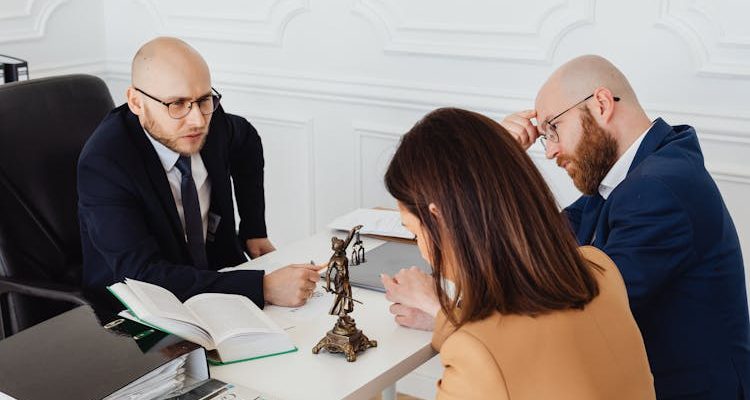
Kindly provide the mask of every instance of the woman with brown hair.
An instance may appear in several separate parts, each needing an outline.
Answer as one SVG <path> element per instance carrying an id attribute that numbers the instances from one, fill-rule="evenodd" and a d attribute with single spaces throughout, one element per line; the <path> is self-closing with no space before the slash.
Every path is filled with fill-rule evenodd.
<path id="1" fill-rule="evenodd" d="M 500 125 L 485 116 L 465 110 L 446 108 L 430 112 L 403 137 L 385 175 L 385 185 L 398 202 L 404 226 L 415 234 L 421 254 L 433 267 L 432 278 L 414 268 L 402 270 L 395 277 L 382 276 L 389 300 L 400 305 L 415 308 L 436 317 L 433 347 L 440 352 L 444 373 L 438 384 L 438 399 L 652 399 L 656 397 L 643 342 L 629 308 L 624 283 L 615 265 L 603 252 L 588 246 L 579 248 L 543 177 L 519 145 Z M 453 283 L 453 290 L 447 290 L 446 280 Z"/>

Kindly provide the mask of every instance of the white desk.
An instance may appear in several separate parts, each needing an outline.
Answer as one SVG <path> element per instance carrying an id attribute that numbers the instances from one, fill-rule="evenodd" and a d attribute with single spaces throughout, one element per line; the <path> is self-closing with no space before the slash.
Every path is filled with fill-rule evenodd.
<path id="1" fill-rule="evenodd" d="M 329 315 L 327 308 L 318 315 L 297 318 L 286 310 L 269 310 L 268 314 L 282 326 L 295 325 L 287 330 L 298 347 L 297 352 L 246 362 L 211 368 L 211 377 L 252 388 L 281 400 L 310 399 L 367 399 L 372 398 L 436 354 L 430 346 L 431 333 L 404 328 L 397 325 L 388 311 L 389 303 L 382 293 L 357 288 L 353 288 L 353 297 L 365 304 L 356 304 L 352 315 L 357 325 L 370 339 L 377 340 L 378 346 L 359 353 L 356 362 L 347 362 L 342 353 L 332 354 L 324 350 L 315 356 L 311 350 L 336 322 L 336 317 Z M 306 263 L 312 259 L 319 264 L 327 262 L 332 254 L 330 239 L 334 232 L 325 231 L 241 265 L 236 268 L 263 269 L 269 271 L 291 263 Z M 383 241 L 362 236 L 366 251 L 381 245 Z M 345 238 L 345 232 L 335 232 L 338 237 Z M 367 267 L 367 263 L 349 268 Z"/>

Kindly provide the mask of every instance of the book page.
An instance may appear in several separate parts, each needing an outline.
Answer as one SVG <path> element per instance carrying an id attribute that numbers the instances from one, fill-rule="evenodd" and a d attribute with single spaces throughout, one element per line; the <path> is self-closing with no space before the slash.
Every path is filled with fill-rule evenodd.
<path id="1" fill-rule="evenodd" d="M 144 306 L 136 294 L 124 283 L 118 282 L 108 287 L 108 290 L 129 310 L 135 315 L 139 315 L 145 317 L 149 315 L 148 311 Z"/>
<path id="2" fill-rule="evenodd" d="M 209 333 L 204 329 L 194 324 L 168 318 L 161 318 L 151 315 L 141 318 L 129 310 L 124 310 L 117 314 L 119 316 L 142 324 L 161 331 L 175 335 L 204 347 L 207 351 L 215 349 L 215 345 Z"/>
<path id="3" fill-rule="evenodd" d="M 410 239 L 414 239 L 414 235 L 405 228 L 402 224 L 399 212 L 391 210 L 369 209 L 358 209 L 337 218 L 328 225 L 328 228 L 347 231 L 357 225 L 363 225 L 363 228 L 359 231 L 363 234 L 371 234 Z"/>
<path id="4" fill-rule="evenodd" d="M 251 301 L 247 297 L 239 295 L 212 293 L 207 293 L 194 296 L 185 303 L 200 320 L 202 326 L 206 328 L 213 337 L 217 344 L 232 336 L 248 333 L 261 333 L 284 332 Z"/>
<path id="5" fill-rule="evenodd" d="M 286 307 L 267 304 L 262 312 L 272 318 L 282 329 L 287 330 L 295 327 L 301 323 L 306 323 L 323 315 L 327 315 L 329 309 L 334 299 L 334 295 L 324 291 L 323 285 L 318 285 L 312 295 L 303 306 L 295 307 Z"/>
<path id="6" fill-rule="evenodd" d="M 171 292 L 159 286 L 152 284 L 132 279 L 126 279 L 126 284 L 138 298 L 141 302 L 144 308 L 152 315 L 162 318 L 168 318 L 186 322 L 195 325 L 200 325 L 194 317 L 189 309 L 182 304 Z"/>

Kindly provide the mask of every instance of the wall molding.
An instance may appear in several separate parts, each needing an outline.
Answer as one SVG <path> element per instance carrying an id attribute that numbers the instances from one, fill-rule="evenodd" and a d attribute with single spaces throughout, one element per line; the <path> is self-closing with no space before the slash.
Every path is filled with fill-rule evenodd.
<path id="1" fill-rule="evenodd" d="M 70 0 L 29 0 L 23 12 L 14 14 L 9 14 L 0 16 L 0 43 L 7 43 L 41 39 L 45 36 L 46 27 L 52 14 L 63 5 L 70 2 Z"/>
<path id="2" fill-rule="evenodd" d="M 526 108 L 534 102 L 532 97 L 506 96 L 474 88 L 460 88 L 448 86 L 428 86 L 411 83 L 368 79 L 321 77 L 290 73 L 227 69 L 215 71 L 215 83 L 241 92 L 381 107 L 425 113 L 437 107 L 450 104 L 468 108 L 498 119 L 511 112 Z M 701 143 L 713 143 L 728 147 L 750 146 L 750 114 L 737 112 L 680 107 L 679 111 L 674 107 L 658 104 L 645 104 L 645 109 L 652 117 L 661 116 L 671 123 L 687 123 L 696 127 Z M 719 180 L 744 183 L 743 179 L 750 179 L 750 171 L 713 166 L 708 170 Z M 354 129 L 366 134 L 396 137 L 403 133 L 398 128 L 382 127 L 356 123 Z M 120 62 L 108 69 L 118 71 L 109 75 L 121 80 L 129 81 L 129 68 L 125 71 L 127 63 Z M 545 160 L 543 152 L 531 150 L 530 155 L 540 160 Z M 362 203 L 361 190 L 357 188 L 358 204 Z M 362 140 L 358 133 L 355 140 Z M 356 154 L 360 154 L 359 149 L 355 148 Z"/>
<path id="3" fill-rule="evenodd" d="M 364 176 L 363 159 L 364 161 L 363 141 L 369 138 L 379 140 L 392 141 L 395 147 L 406 130 L 395 127 L 388 127 L 376 124 L 357 121 L 352 122 L 352 128 L 354 135 L 354 149 L 353 153 L 355 156 L 353 160 L 354 180 L 353 185 L 357 198 L 355 199 L 359 208 L 365 207 L 364 202 L 364 186 L 363 184 Z"/>
<path id="4" fill-rule="evenodd" d="M 21 18 L 28 17 L 32 15 L 32 10 L 35 0 L 27 0 L 23 8 L 20 12 L 13 13 L 9 12 L 0 13 L 0 21 L 4 20 Z"/>
<path id="5" fill-rule="evenodd" d="M 249 93 L 264 93 L 297 98 L 316 99 L 354 104 L 374 105 L 416 111 L 427 111 L 449 104 L 465 107 L 494 116 L 501 117 L 508 113 L 527 108 L 534 102 L 534 97 L 514 94 L 500 94 L 485 89 L 444 85 L 431 85 L 400 81 L 352 77 L 340 77 L 336 78 L 280 71 L 269 71 L 236 67 L 213 69 L 214 83 Z M 718 141 L 746 144 L 750 138 L 750 109 L 727 110 L 722 108 L 710 109 L 680 105 L 676 106 L 651 103 L 643 105 L 650 116 L 663 116 L 670 123 L 689 123 L 699 128 L 699 135 L 713 133 Z M 130 62 L 108 60 L 107 66 L 108 75 L 115 80 L 130 81 Z"/>
<path id="6" fill-rule="evenodd" d="M 284 33 L 289 23 L 293 18 L 310 10 L 310 0 L 274 0 L 264 12 L 245 15 L 232 14 L 226 11 L 211 14 L 167 13 L 161 10 L 159 1 L 154 0 L 134 0 L 145 6 L 148 11 L 154 18 L 158 25 L 157 32 L 161 35 L 170 35 L 204 41 L 227 42 L 246 44 L 267 45 L 281 47 Z"/>
<path id="7" fill-rule="evenodd" d="M 98 76 L 106 81 L 109 77 L 108 63 L 103 59 L 84 59 L 75 61 L 60 63 L 35 64 L 30 66 L 30 74 L 32 78 L 38 78 L 57 75 L 84 73 Z M 130 80 L 128 72 L 128 81 Z"/>
<path id="8" fill-rule="evenodd" d="M 722 112 L 692 111 L 671 111 L 667 107 L 659 106 L 649 111 L 660 110 L 652 114 L 662 116 L 667 122 L 675 124 L 680 123 L 689 124 L 695 128 L 700 142 L 703 148 L 709 145 L 722 146 L 728 156 L 732 154 L 737 154 L 736 159 L 744 156 L 738 155 L 750 151 L 750 120 L 747 116 L 727 115 Z M 750 169 L 736 162 L 725 163 L 715 161 L 710 155 L 705 163 L 707 169 L 717 182 L 726 182 L 750 184 Z"/>
<path id="9" fill-rule="evenodd" d="M 273 114 L 263 113 L 259 113 L 255 110 L 233 107 L 231 111 L 233 114 L 240 115 L 247 119 L 252 125 L 260 124 L 276 126 L 284 128 L 291 128 L 299 132 L 306 142 L 305 146 L 308 158 L 306 179 L 308 187 L 305 193 L 307 193 L 307 211 L 309 216 L 307 232 L 310 236 L 316 233 L 316 186 L 314 140 L 314 126 L 312 118 L 304 118 Z"/>
<path id="10" fill-rule="evenodd" d="M 448 104 L 457 105 L 490 115 L 501 115 L 533 105 L 533 98 L 525 96 L 501 95 L 482 89 L 467 87 L 419 84 L 408 82 L 366 78 L 335 78 L 287 72 L 256 70 L 239 68 L 213 69 L 213 80 L 215 85 L 231 87 L 240 91 L 354 104 L 402 109 L 423 112 Z M 109 60 L 108 69 L 113 80 L 130 81 L 129 62 Z M 488 106 L 488 104 L 502 104 L 507 106 Z"/>
<path id="11" fill-rule="evenodd" d="M 734 78 L 742 78 L 746 79 L 750 77 L 750 33 L 746 35 L 727 35 L 715 16 L 715 2 L 709 3 L 704 0 L 661 0 L 658 19 L 655 26 L 675 32 L 681 39 L 685 40 L 699 64 L 697 71 L 699 76 Z"/>
<path id="12" fill-rule="evenodd" d="M 736 183 L 750 185 L 750 173 L 737 171 L 731 171 L 714 168 L 708 168 L 711 175 L 715 180 L 719 182 Z"/>
<path id="13" fill-rule="evenodd" d="M 372 24 L 380 33 L 385 43 L 384 48 L 385 53 L 432 55 L 453 58 L 472 58 L 550 64 L 554 50 L 565 35 L 575 28 L 594 23 L 595 0 L 570 1 L 554 4 L 539 15 L 532 26 L 519 24 L 509 25 L 487 25 L 483 26 L 454 24 L 435 24 L 403 20 L 385 0 L 355 0 L 351 12 Z M 463 38 L 459 42 L 455 38 Z"/>

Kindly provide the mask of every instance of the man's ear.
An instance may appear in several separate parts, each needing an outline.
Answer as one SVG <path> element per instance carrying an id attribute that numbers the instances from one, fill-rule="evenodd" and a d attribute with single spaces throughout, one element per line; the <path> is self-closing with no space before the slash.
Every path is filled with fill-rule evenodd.
<path id="1" fill-rule="evenodd" d="M 139 116 L 143 114 L 143 107 L 142 98 L 137 91 L 133 86 L 129 86 L 126 91 L 126 95 L 128 106 L 132 113 Z"/>
<path id="2" fill-rule="evenodd" d="M 605 126 L 610 123 L 614 115 L 614 111 L 616 106 L 616 102 L 615 97 L 609 89 L 605 87 L 599 87 L 593 92 L 596 103 L 593 115 L 600 125 Z"/>

